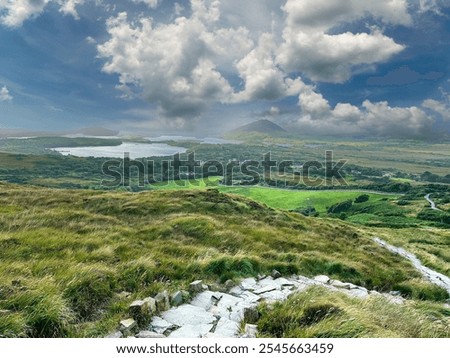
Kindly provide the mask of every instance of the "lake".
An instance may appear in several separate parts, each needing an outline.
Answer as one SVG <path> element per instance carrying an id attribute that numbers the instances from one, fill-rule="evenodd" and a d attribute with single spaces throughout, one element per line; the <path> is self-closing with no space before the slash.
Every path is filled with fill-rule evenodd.
<path id="1" fill-rule="evenodd" d="M 182 147 L 172 146 L 162 143 L 154 143 L 150 144 L 144 143 L 135 143 L 127 142 L 117 146 L 80 147 L 73 147 L 75 148 L 65 147 L 53 148 L 51 149 L 65 155 L 71 155 L 79 157 L 94 157 L 123 158 L 126 152 L 130 153 L 130 158 L 133 159 L 151 157 L 158 157 L 171 156 L 180 153 L 184 153 L 188 150 Z"/>

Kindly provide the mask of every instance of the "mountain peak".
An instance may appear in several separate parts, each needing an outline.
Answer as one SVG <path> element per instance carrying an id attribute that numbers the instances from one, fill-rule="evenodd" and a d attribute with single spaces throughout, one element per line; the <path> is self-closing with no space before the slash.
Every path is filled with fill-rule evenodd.
<path id="1" fill-rule="evenodd" d="M 261 133 L 270 134 L 282 132 L 287 132 L 283 128 L 276 124 L 268 120 L 263 119 L 265 120 L 259 120 L 243 126 L 237 128 L 232 132 L 257 132 Z"/>

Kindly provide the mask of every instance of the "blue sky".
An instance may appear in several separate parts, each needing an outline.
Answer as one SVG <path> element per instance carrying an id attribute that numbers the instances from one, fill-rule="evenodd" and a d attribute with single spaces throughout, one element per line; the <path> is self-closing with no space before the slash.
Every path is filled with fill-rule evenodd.
<path id="1" fill-rule="evenodd" d="M 0 128 L 21 128 L 39 130 L 57 130 L 102 126 L 127 132 L 158 133 L 191 133 L 214 134 L 257 119 L 267 118 L 288 128 L 304 133 L 346 135 L 370 135 L 411 137 L 430 136 L 434 131 L 448 132 L 450 127 L 450 4 L 443 0 L 381 0 L 376 2 L 363 0 L 198 0 L 186 1 L 152 0 L 125 0 L 118 2 L 103 0 L 0 0 Z"/>

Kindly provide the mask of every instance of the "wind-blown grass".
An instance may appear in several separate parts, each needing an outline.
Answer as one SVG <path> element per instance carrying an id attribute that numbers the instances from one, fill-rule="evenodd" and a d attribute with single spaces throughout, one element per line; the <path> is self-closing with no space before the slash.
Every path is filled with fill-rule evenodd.
<path id="1" fill-rule="evenodd" d="M 417 338 L 431 338 L 450 337 L 450 310 L 440 305 L 428 303 L 419 303 L 411 301 L 403 305 L 393 304 L 383 297 L 371 297 L 366 300 L 351 298 L 344 294 L 333 292 L 317 287 L 313 287 L 307 291 L 293 296 L 285 302 L 278 303 L 271 307 L 262 305 L 259 309 L 262 316 L 258 324 L 261 337 L 297 338 L 310 337 L 319 338 L 353 338 L 357 337 L 374 338 L 394 338 L 398 337 Z"/>
<path id="2" fill-rule="evenodd" d="M 409 262 L 378 247 L 364 231 L 334 220 L 310 219 L 298 214 L 275 210 L 246 198 L 223 194 L 216 190 L 157 191 L 137 193 L 56 190 L 0 184 L 0 271 L 0 335 L 10 337 L 92 337 L 104 335 L 116 327 L 119 320 L 126 315 L 128 304 L 134 299 L 144 298 L 165 289 L 172 291 L 187 287 L 192 280 L 201 279 L 213 283 L 271 272 L 274 268 L 286 275 L 297 273 L 305 275 L 327 274 L 332 277 L 386 292 L 401 284 L 406 293 L 412 280 L 426 286 Z M 120 293 L 130 291 L 129 296 Z"/>

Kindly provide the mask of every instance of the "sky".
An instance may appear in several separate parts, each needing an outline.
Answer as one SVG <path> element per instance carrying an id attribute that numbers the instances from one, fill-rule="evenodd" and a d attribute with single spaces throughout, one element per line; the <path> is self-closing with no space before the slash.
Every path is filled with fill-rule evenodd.
<path id="1" fill-rule="evenodd" d="M 385 136 L 406 138 L 429 137 L 450 132 L 450 0 L 195 0 L 185 1 L 155 0 L 0 0 L 0 129 L 19 128 L 44 131 L 103 126 L 110 129 L 147 134 L 216 134 L 259 119 L 268 119 L 293 131 L 309 134 L 355 136 Z"/>

